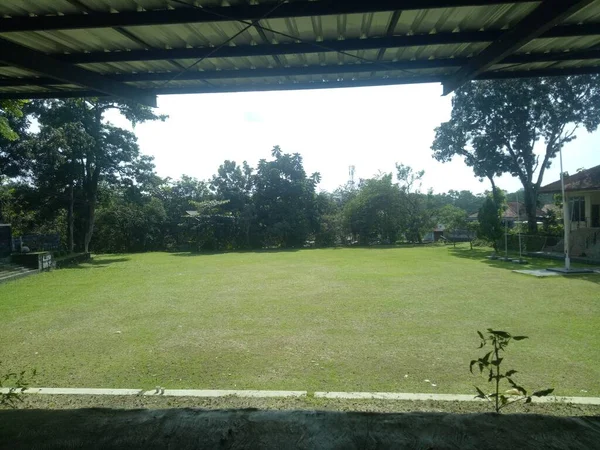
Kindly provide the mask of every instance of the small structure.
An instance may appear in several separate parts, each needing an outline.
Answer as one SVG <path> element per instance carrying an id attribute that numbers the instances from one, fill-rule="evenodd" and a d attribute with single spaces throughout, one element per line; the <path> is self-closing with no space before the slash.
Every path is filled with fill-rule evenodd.
<path id="1" fill-rule="evenodd" d="M 426 234 L 423 238 L 423 242 L 427 243 L 444 241 L 445 242 L 469 242 L 473 240 L 475 236 L 473 232 L 466 229 L 448 230 L 444 224 L 438 224 L 434 229 Z"/>
<path id="2" fill-rule="evenodd" d="M 570 234 L 569 245 L 569 254 L 576 257 L 586 257 L 592 259 L 600 259 L 600 165 L 589 169 L 581 171 L 564 179 L 565 189 L 565 196 L 564 203 L 567 216 L 565 223 L 568 224 Z M 541 188 L 538 193 L 561 193 L 561 182 L 558 180 Z M 562 252 L 564 248 L 564 239 L 553 248 L 547 249 L 551 251 Z"/>
<path id="3" fill-rule="evenodd" d="M 502 224 L 507 226 L 507 228 L 512 229 L 519 221 L 526 220 L 527 215 L 525 205 L 523 202 L 518 202 L 507 202 L 506 205 L 507 206 L 502 215 Z M 541 223 L 542 219 L 546 216 L 546 212 L 543 209 L 537 208 L 536 213 L 537 222 Z M 473 214 L 469 215 L 469 221 L 478 221 L 478 212 Z"/>

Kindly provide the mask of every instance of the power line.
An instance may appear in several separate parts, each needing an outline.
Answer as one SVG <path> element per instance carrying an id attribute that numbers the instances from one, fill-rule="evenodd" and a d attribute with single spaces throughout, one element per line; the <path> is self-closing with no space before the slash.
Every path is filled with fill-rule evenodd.
<path id="1" fill-rule="evenodd" d="M 204 60 L 208 58 L 230 42 L 238 36 L 245 32 L 250 28 L 256 25 L 259 21 L 264 19 L 267 17 L 286 2 L 286 0 L 280 0 L 275 6 L 268 11 L 261 17 L 251 22 L 243 21 L 248 25 L 216 47 L 211 51 L 194 62 L 194 63 L 187 67 L 182 71 L 178 72 L 171 78 L 158 87 L 163 88 L 183 74 L 191 69 Z M 188 6 L 193 6 L 194 8 L 198 8 L 195 5 L 190 5 L 184 2 L 180 2 L 177 0 L 172 0 L 174 1 L 185 4 Z M 198 9 L 204 9 L 205 8 L 200 8 Z"/>
<path id="2" fill-rule="evenodd" d="M 267 17 L 262 17 L 252 22 L 241 19 L 234 18 L 230 16 L 210 10 L 209 8 L 201 7 L 187 3 L 182 0 L 171 0 L 172 2 L 181 4 L 193 8 L 200 9 L 209 14 L 232 21 L 239 22 L 248 26 L 242 31 L 244 31 L 253 26 L 268 32 L 294 40 L 298 42 L 305 43 L 322 49 L 329 52 L 334 52 L 374 65 L 382 67 L 386 70 L 395 71 L 400 71 L 410 75 L 414 75 L 414 72 L 404 69 L 397 69 L 377 60 L 373 60 L 349 53 L 345 51 L 332 48 L 322 44 L 304 39 L 284 32 L 274 30 L 257 23 Z M 210 51 L 210 54 L 205 56 L 204 59 L 215 53 Z M 224 45 L 220 45 L 217 49 L 222 48 Z M 228 39 L 225 43 L 229 43 L 231 39 Z M 282 5 L 278 4 L 276 8 Z M 273 13 L 270 10 L 268 14 Z M 241 33 L 239 33 L 234 36 L 235 37 Z"/>

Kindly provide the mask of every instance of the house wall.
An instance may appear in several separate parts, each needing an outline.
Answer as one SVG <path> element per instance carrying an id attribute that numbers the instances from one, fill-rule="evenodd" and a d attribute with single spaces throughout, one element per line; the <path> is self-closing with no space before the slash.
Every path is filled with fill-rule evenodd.
<path id="1" fill-rule="evenodd" d="M 587 228 L 591 226 L 591 219 L 592 205 L 600 205 L 600 191 L 590 191 L 588 192 L 582 191 L 578 192 L 571 192 L 566 194 L 568 199 L 575 197 L 581 197 L 581 196 L 585 198 L 585 215 L 586 221 L 576 222 L 571 222 L 571 229 Z M 569 214 L 570 217 L 570 211 Z"/>

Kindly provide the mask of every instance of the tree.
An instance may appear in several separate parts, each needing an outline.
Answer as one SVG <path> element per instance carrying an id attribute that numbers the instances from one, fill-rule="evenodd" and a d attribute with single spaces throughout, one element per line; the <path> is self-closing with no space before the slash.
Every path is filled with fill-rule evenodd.
<path id="1" fill-rule="evenodd" d="M 81 203 L 81 172 L 78 168 L 78 160 L 82 159 L 84 149 L 94 144 L 92 139 L 80 123 L 66 123 L 61 126 L 55 127 L 42 125 L 39 133 L 29 136 L 23 144 L 29 148 L 28 152 L 31 158 L 30 163 L 29 180 L 36 189 L 46 214 L 46 218 L 53 218 L 63 210 L 67 211 L 66 223 L 67 247 L 68 252 L 72 252 L 74 248 L 75 224 L 75 204 L 77 200 Z"/>
<path id="2" fill-rule="evenodd" d="M 29 135 L 28 130 L 30 123 L 28 116 L 22 112 L 23 104 L 15 101 L 0 101 L 0 176 L 15 177 L 23 176 L 27 172 L 29 159 L 29 155 L 27 152 L 27 147 L 23 145 L 23 139 Z"/>
<path id="3" fill-rule="evenodd" d="M 10 141 L 15 141 L 19 139 L 19 133 L 15 130 L 11 121 L 16 118 L 18 119 L 23 117 L 23 113 L 22 109 L 26 102 L 22 100 L 8 100 L 0 100 L 0 138 Z"/>
<path id="4" fill-rule="evenodd" d="M 165 209 L 167 217 L 165 228 L 165 249 L 172 250 L 184 245 L 189 237 L 186 232 L 187 224 L 186 211 L 194 210 L 193 202 L 200 202 L 209 198 L 210 194 L 207 183 L 183 174 L 179 180 L 164 179 L 161 185 L 155 190 L 154 195 L 161 199 Z"/>
<path id="5" fill-rule="evenodd" d="M 228 202 L 222 205 L 222 210 L 230 214 L 235 218 L 234 226 L 230 228 L 231 234 L 227 239 L 232 247 L 242 248 L 251 246 L 250 237 L 250 232 L 255 213 L 252 200 L 253 182 L 253 170 L 245 160 L 241 166 L 237 165 L 235 161 L 226 160 L 219 168 L 216 175 L 214 175 L 210 183 L 210 187 L 218 200 L 225 200 Z"/>
<path id="6" fill-rule="evenodd" d="M 162 203 L 158 198 L 147 196 L 133 200 L 127 198 L 128 194 L 122 189 L 107 186 L 108 190 L 101 188 L 101 200 L 97 209 L 95 230 L 91 245 L 96 252 L 128 252 L 155 251 L 164 249 L 164 230 L 167 216 Z"/>
<path id="7" fill-rule="evenodd" d="M 438 216 L 439 221 L 445 226 L 445 230 L 450 234 L 459 231 L 466 231 L 468 227 L 468 216 L 465 210 L 456 207 L 452 205 L 447 205 L 440 209 Z M 453 240 L 454 248 L 457 243 Z"/>
<path id="8" fill-rule="evenodd" d="M 415 172 L 411 167 L 401 164 L 396 164 L 397 176 L 401 198 L 401 212 L 406 236 L 409 241 L 421 243 L 423 235 L 431 230 L 435 225 L 435 218 L 436 212 L 435 199 L 431 191 L 426 194 L 421 193 L 421 183 L 425 172 L 423 170 Z"/>
<path id="9" fill-rule="evenodd" d="M 196 211 L 189 213 L 188 220 L 193 221 L 192 229 L 195 234 L 195 244 L 197 250 L 219 250 L 225 247 L 229 243 L 227 238 L 231 235 L 230 230 L 223 230 L 223 228 L 231 227 L 234 223 L 235 219 L 231 214 L 223 211 L 222 207 L 228 204 L 228 200 L 207 200 L 200 202 L 193 202 Z"/>
<path id="10" fill-rule="evenodd" d="M 352 233 L 354 240 L 358 241 L 359 245 L 368 245 L 374 242 L 381 242 L 391 244 L 395 243 L 402 229 L 401 218 L 401 203 L 400 192 L 397 184 L 392 183 L 392 174 L 381 174 L 380 176 L 370 179 L 360 181 L 358 191 L 346 204 L 343 211 L 345 227 Z"/>
<path id="11" fill-rule="evenodd" d="M 310 235 L 314 232 L 315 200 L 315 188 L 320 179 L 320 175 L 316 172 L 309 177 L 304 170 L 302 156 L 297 153 L 291 154 L 283 153 L 279 146 L 275 146 L 272 151 L 273 160 L 269 161 L 263 159 L 259 161 L 256 173 L 252 178 L 254 187 L 253 201 L 256 211 L 256 219 L 254 223 L 254 235 L 257 240 L 256 245 L 271 247 L 300 247 L 304 245 Z"/>
<path id="12" fill-rule="evenodd" d="M 68 124 L 79 124 L 90 138 L 88 144 L 79 149 L 80 153 L 79 158 L 75 158 L 76 168 L 80 175 L 84 206 L 83 221 L 83 251 L 88 252 L 94 229 L 95 215 L 98 198 L 98 188 L 101 180 L 110 178 L 114 180 L 130 175 L 131 165 L 138 163 L 140 155 L 135 135 L 128 131 L 114 126 L 104 120 L 105 113 L 110 110 L 117 110 L 134 125 L 149 120 L 165 120 L 166 116 L 158 116 L 150 108 L 137 104 L 129 104 L 109 100 L 89 99 L 39 101 L 35 106 L 35 112 L 41 127 L 60 128 Z"/>
<path id="13" fill-rule="evenodd" d="M 445 163 L 457 156 L 462 156 L 468 166 L 472 167 L 476 176 L 490 179 L 494 193 L 496 189 L 493 177 L 507 172 L 519 179 L 523 185 L 529 232 L 535 233 L 537 229 L 536 213 L 538 192 L 546 170 L 557 153 L 565 144 L 573 140 L 577 129 L 582 126 L 589 132 L 595 131 L 600 123 L 600 76 L 596 75 L 582 76 L 478 81 L 468 83 L 456 92 L 452 102 L 451 120 L 438 126 L 432 148 L 434 158 Z M 543 143 L 544 148 L 540 155 L 534 149 L 538 142 Z"/>
<path id="14" fill-rule="evenodd" d="M 496 195 L 492 194 L 487 197 L 478 214 L 479 227 L 478 232 L 478 237 L 492 245 L 495 251 L 498 252 L 498 242 L 502 237 L 504 233 L 504 228 L 502 224 L 502 205 L 503 203 L 502 194 L 497 191 Z"/>

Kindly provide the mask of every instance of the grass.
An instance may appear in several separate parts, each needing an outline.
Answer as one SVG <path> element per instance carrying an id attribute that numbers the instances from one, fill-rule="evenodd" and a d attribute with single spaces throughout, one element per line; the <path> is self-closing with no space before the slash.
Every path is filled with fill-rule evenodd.
<path id="1" fill-rule="evenodd" d="M 38 373 L 32 385 L 51 387 L 175 388 L 274 389 L 321 391 L 379 391 L 473 393 L 473 385 L 486 386 L 486 381 L 469 373 L 469 361 L 479 354 L 476 331 L 492 327 L 531 336 L 508 350 L 507 365 L 520 371 L 516 378 L 527 388 L 555 387 L 557 395 L 600 396 L 600 275 L 541 278 L 530 277 L 507 270 L 524 267 L 484 258 L 490 251 L 462 247 L 419 247 L 411 248 L 336 249 L 194 255 L 159 253 L 96 256 L 91 263 L 0 284 L 0 372 L 35 367 Z M 558 264 L 550 261 L 532 260 L 534 268 Z"/>

